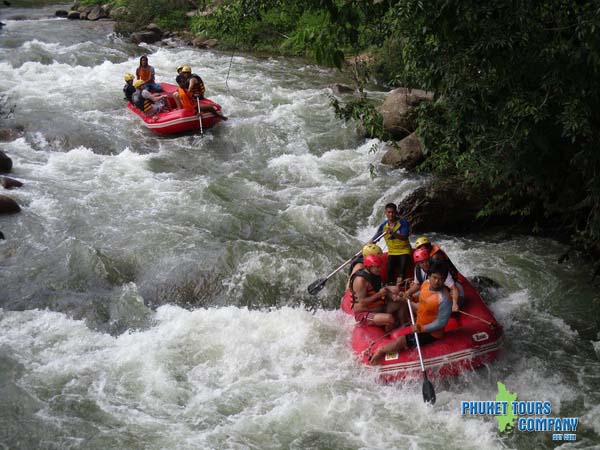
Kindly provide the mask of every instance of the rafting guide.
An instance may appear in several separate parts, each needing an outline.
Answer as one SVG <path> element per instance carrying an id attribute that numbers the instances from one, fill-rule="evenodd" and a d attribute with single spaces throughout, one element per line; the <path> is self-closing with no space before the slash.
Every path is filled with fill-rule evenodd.
<path id="1" fill-rule="evenodd" d="M 514 431 L 516 421 L 516 430 L 523 432 L 552 432 L 552 440 L 565 440 L 572 441 L 576 440 L 576 433 L 580 418 L 572 417 L 549 417 L 552 411 L 551 401 L 517 401 L 517 395 L 508 391 L 503 383 L 498 382 L 498 393 L 495 401 L 462 401 L 460 406 L 462 415 L 472 416 L 483 415 L 495 416 L 500 432 L 509 432 Z"/>

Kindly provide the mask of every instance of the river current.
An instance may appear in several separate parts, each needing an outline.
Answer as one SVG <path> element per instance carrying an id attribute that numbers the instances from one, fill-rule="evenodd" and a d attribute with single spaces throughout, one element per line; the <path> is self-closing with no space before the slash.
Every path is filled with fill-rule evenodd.
<path id="1" fill-rule="evenodd" d="M 317 297 L 305 292 L 310 283 L 334 270 L 360 248 L 383 219 L 383 205 L 399 201 L 424 182 L 424 176 L 382 168 L 376 141 L 363 141 L 352 126 L 338 121 L 329 106 L 330 85 L 345 79 L 339 72 L 281 58 L 260 58 L 182 47 L 136 46 L 113 34 L 111 22 L 69 21 L 52 17 L 59 5 L 40 9 L 2 8 L 0 20 L 7 25 L 0 30 L 0 115 L 3 127 L 24 127 L 24 136 L 0 147 L 14 162 L 12 177 L 25 183 L 21 189 L 1 192 L 16 199 L 24 210 L 18 215 L 0 217 L 0 229 L 7 238 L 0 242 L 0 449 L 477 449 L 598 448 L 600 444 L 600 299 L 590 265 L 575 256 L 561 266 L 556 261 L 567 247 L 552 240 L 492 233 L 429 236 L 447 251 L 465 276 L 484 275 L 503 286 L 483 293 L 505 330 L 504 350 L 498 362 L 451 380 L 434 380 L 438 402 L 433 406 L 423 404 L 420 379 L 391 385 L 376 383 L 374 373 L 354 360 L 349 344 L 353 320 L 337 310 L 346 279 L 345 272 L 332 277 Z M 148 54 L 159 81 L 173 81 L 176 65 L 189 64 L 205 81 L 208 97 L 220 104 L 230 119 L 204 134 L 163 138 L 150 134 L 126 108 L 121 91 L 125 72 L 133 72 L 142 54 Z M 500 381 L 522 401 L 551 401 L 553 417 L 579 417 L 575 442 L 553 441 L 551 432 L 499 432 L 495 418 L 461 416 L 460 401 L 495 400 Z"/>

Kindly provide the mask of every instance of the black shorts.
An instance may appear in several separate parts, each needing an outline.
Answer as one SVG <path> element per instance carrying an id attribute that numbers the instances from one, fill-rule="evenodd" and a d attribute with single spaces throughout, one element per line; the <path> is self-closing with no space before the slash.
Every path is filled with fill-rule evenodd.
<path id="1" fill-rule="evenodd" d="M 438 339 L 428 333 L 418 333 L 419 343 L 422 346 L 437 341 Z M 406 340 L 408 348 L 416 347 L 415 334 L 411 333 L 406 336 Z"/>

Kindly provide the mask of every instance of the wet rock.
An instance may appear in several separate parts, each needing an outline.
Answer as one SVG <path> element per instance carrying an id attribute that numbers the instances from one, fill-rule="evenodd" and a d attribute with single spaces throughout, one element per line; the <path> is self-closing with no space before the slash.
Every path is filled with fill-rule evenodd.
<path id="1" fill-rule="evenodd" d="M 5 238 L 4 234 L 0 231 L 0 238 L 1 240 L 5 240 Z"/>
<path id="2" fill-rule="evenodd" d="M 154 23 L 150 23 L 144 28 L 148 31 L 155 33 L 157 36 L 162 37 L 163 35 L 163 31 L 159 26 Z"/>
<path id="3" fill-rule="evenodd" d="M 399 88 L 390 92 L 387 96 L 382 105 L 377 108 L 378 112 L 382 115 L 384 128 L 394 139 L 402 139 L 411 133 L 416 130 L 416 125 L 411 119 L 409 113 L 410 109 L 418 105 L 422 102 L 433 99 L 433 94 L 425 91 L 416 89 Z"/>
<path id="4" fill-rule="evenodd" d="M 215 39 L 209 39 L 201 37 L 197 37 L 192 40 L 192 45 L 199 48 L 211 48 L 217 45 L 218 41 Z"/>
<path id="5" fill-rule="evenodd" d="M 204 44 L 204 48 L 212 48 L 218 45 L 218 40 L 216 39 L 207 39 Z"/>
<path id="6" fill-rule="evenodd" d="M 87 15 L 87 20 L 94 21 L 98 20 L 98 19 L 107 17 L 107 16 L 104 11 L 100 5 L 94 5 L 91 9 Z"/>
<path id="7" fill-rule="evenodd" d="M 21 209 L 14 199 L 6 196 L 0 195 L 0 214 L 12 214 L 17 213 L 21 211 Z"/>
<path id="8" fill-rule="evenodd" d="M 11 158 L 8 157 L 4 152 L 0 151 L 0 173 L 7 173 L 11 172 L 13 164 Z"/>
<path id="9" fill-rule="evenodd" d="M 69 12 L 66 10 L 58 10 L 55 12 L 55 16 L 60 17 L 68 17 Z"/>
<path id="10" fill-rule="evenodd" d="M 23 136 L 23 129 L 18 127 L 16 128 L 0 128 L 0 142 L 6 142 L 13 141 Z"/>
<path id="11" fill-rule="evenodd" d="M 75 10 L 71 10 L 68 14 L 67 19 L 72 20 L 79 20 L 80 18 L 80 12 Z"/>
<path id="12" fill-rule="evenodd" d="M 160 40 L 161 36 L 152 31 L 141 31 L 139 32 L 135 32 L 131 34 L 131 40 L 135 43 L 154 43 Z"/>
<path id="13" fill-rule="evenodd" d="M 0 177 L 0 184 L 6 189 L 10 189 L 20 187 L 24 186 L 22 185 L 24 184 L 19 181 L 11 178 L 5 177 Z"/>
<path id="14" fill-rule="evenodd" d="M 334 93 L 339 94 L 343 94 L 350 93 L 354 92 L 354 89 L 348 86 L 337 83 L 334 84 L 330 86 Z"/>
<path id="15" fill-rule="evenodd" d="M 411 133 L 410 135 L 400 141 L 398 145 L 393 146 L 386 152 L 382 158 L 382 164 L 389 165 L 395 168 L 399 168 L 414 169 L 424 160 L 424 156 L 420 141 L 415 133 Z"/>

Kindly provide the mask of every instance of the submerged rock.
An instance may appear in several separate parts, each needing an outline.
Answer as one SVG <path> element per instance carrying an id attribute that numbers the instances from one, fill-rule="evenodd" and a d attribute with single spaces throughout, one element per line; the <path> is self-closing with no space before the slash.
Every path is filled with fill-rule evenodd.
<path id="1" fill-rule="evenodd" d="M 6 189 L 10 189 L 18 187 L 22 187 L 23 185 L 24 184 L 19 181 L 11 178 L 5 177 L 0 177 L 0 184 Z"/>
<path id="2" fill-rule="evenodd" d="M 0 173 L 7 173 L 11 172 L 13 164 L 11 158 L 7 156 L 4 152 L 0 151 Z"/>
<path id="3" fill-rule="evenodd" d="M 17 202 L 11 198 L 6 196 L 0 195 L 0 214 L 12 214 L 17 213 L 21 211 L 21 209 Z"/>

